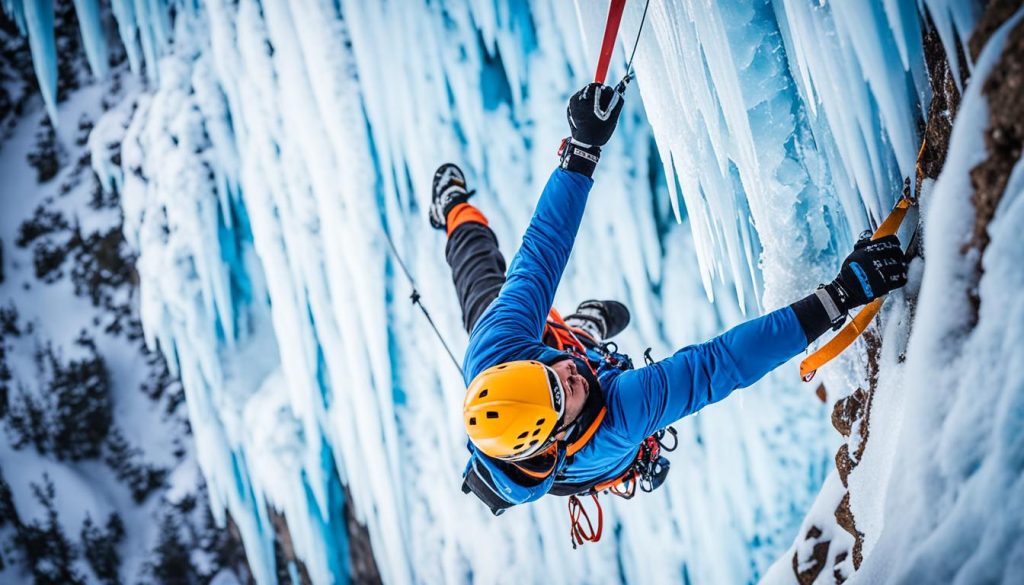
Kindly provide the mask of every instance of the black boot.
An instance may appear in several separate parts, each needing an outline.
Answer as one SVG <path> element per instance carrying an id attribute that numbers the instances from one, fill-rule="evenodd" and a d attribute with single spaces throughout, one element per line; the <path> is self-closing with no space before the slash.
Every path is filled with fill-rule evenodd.
<path id="1" fill-rule="evenodd" d="M 433 180 L 433 189 L 432 201 L 428 212 L 430 223 L 435 229 L 446 229 L 446 219 L 449 211 L 458 204 L 465 203 L 476 191 L 467 191 L 465 177 L 461 169 L 453 163 L 444 163 L 436 170 Z"/>
<path id="2" fill-rule="evenodd" d="M 588 300 L 581 303 L 577 308 L 575 313 L 565 318 L 566 323 L 571 326 L 580 328 L 587 332 L 599 342 L 608 340 L 620 333 L 627 327 L 630 321 L 630 313 L 626 306 L 618 301 L 610 300 Z"/>

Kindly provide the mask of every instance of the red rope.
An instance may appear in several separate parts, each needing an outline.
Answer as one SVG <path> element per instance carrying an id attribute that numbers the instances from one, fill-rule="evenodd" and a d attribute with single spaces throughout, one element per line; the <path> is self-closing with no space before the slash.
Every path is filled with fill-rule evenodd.
<path id="1" fill-rule="evenodd" d="M 625 3 L 625 0 L 611 0 L 599 60 L 595 77 L 595 82 L 603 84 L 606 78 L 618 31 Z"/>
<path id="2" fill-rule="evenodd" d="M 571 526 L 571 536 L 574 549 L 586 542 L 596 542 L 600 540 L 603 528 L 603 511 L 595 493 L 591 495 L 598 511 L 596 531 L 585 508 L 582 503 L 576 495 L 570 496 L 568 504 Z"/>

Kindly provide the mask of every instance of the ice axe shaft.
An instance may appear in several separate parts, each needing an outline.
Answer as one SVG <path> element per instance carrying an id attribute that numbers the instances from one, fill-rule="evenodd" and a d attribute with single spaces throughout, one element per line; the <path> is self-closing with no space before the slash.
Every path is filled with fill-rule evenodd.
<path id="1" fill-rule="evenodd" d="M 595 76 L 595 82 L 603 84 L 606 79 L 618 32 L 625 3 L 625 0 L 611 0 L 598 64 Z"/>

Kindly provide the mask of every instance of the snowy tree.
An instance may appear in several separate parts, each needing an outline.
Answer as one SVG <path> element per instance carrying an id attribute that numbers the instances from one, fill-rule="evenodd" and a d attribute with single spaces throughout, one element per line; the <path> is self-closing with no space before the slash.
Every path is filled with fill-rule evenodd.
<path id="1" fill-rule="evenodd" d="M 119 544 L 124 540 L 125 532 L 122 520 L 115 512 L 108 517 L 105 527 L 101 528 L 93 522 L 90 516 L 86 517 L 81 530 L 80 537 L 83 554 L 98 579 L 108 585 L 118 585 L 121 581 L 119 573 L 121 558 L 118 548 Z"/>

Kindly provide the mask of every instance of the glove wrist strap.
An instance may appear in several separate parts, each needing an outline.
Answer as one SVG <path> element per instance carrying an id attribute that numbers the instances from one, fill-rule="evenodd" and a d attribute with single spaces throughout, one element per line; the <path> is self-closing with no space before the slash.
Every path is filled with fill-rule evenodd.
<path id="1" fill-rule="evenodd" d="M 579 173 L 592 178 L 601 154 L 601 147 L 588 145 L 569 139 L 564 139 L 559 150 L 560 160 L 560 167 L 565 170 Z"/>
<path id="2" fill-rule="evenodd" d="M 826 285 L 822 285 L 815 291 L 815 295 L 821 303 L 830 321 L 833 330 L 838 330 L 844 323 L 851 307 L 850 299 L 849 295 L 841 285 L 837 280 Z"/>

